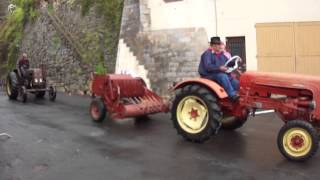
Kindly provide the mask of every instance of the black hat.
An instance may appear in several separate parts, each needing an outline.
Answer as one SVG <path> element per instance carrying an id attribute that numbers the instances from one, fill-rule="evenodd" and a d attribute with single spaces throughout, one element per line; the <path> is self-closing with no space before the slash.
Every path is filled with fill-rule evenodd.
<path id="1" fill-rule="evenodd" d="M 211 39 L 210 44 L 213 45 L 220 45 L 222 42 L 220 38 L 221 37 L 211 37 Z"/>

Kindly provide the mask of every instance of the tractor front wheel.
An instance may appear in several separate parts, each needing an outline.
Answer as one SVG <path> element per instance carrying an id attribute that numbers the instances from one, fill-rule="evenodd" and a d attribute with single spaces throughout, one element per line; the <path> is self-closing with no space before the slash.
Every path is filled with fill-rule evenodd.
<path id="1" fill-rule="evenodd" d="M 172 111 L 172 119 L 174 126 L 177 130 L 177 132 L 187 140 L 192 142 L 201 143 L 207 140 L 214 134 L 218 131 L 220 124 L 219 122 L 222 117 L 222 113 L 219 104 L 218 104 L 216 96 L 206 88 L 198 85 L 188 85 L 176 91 L 176 96 L 173 102 Z"/>
<path id="2" fill-rule="evenodd" d="M 105 107 L 104 103 L 102 99 L 93 99 L 90 106 L 90 113 L 93 121 L 98 123 L 103 121 L 105 119 L 107 111 Z"/>
<path id="3" fill-rule="evenodd" d="M 292 120 L 294 121 L 290 121 L 283 126 L 280 131 L 278 135 L 278 147 L 283 156 L 285 156 L 288 160 L 297 161 L 305 161 L 309 159 L 315 154 L 318 149 L 319 143 L 319 139 L 317 131 L 311 124 L 305 121 L 297 120 Z"/>
<path id="4" fill-rule="evenodd" d="M 26 103 L 28 99 L 28 95 L 27 90 L 25 86 L 22 86 L 20 92 L 21 92 L 20 96 L 21 94 L 22 102 L 25 103 Z"/>
<path id="5" fill-rule="evenodd" d="M 52 86 L 51 87 L 50 85 L 48 94 L 49 96 L 49 100 L 53 102 L 55 101 L 57 96 L 57 92 L 55 88 Z"/>

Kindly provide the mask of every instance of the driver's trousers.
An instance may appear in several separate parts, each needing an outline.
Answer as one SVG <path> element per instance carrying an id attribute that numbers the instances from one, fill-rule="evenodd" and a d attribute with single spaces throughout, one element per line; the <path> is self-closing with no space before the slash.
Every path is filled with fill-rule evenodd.
<path id="1" fill-rule="evenodd" d="M 227 93 L 229 97 L 232 97 L 236 95 L 238 90 L 239 90 L 239 81 L 236 79 L 225 73 L 213 73 L 204 77 L 205 78 L 212 80 L 216 82 L 222 86 L 224 86 L 223 87 Z"/>

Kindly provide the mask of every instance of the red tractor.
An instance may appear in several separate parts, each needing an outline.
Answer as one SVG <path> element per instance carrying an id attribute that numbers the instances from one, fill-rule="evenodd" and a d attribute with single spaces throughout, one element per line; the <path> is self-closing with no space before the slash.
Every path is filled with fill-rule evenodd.
<path id="1" fill-rule="evenodd" d="M 312 157 L 317 152 L 319 141 L 320 119 L 320 78 L 309 76 L 273 73 L 245 72 L 239 77 L 240 83 L 239 100 L 235 102 L 229 100 L 228 96 L 224 89 L 216 82 L 202 78 L 197 78 L 184 81 L 178 84 L 174 88 L 176 93 L 172 108 L 172 119 L 174 126 L 179 134 L 189 141 L 201 143 L 207 140 L 221 129 L 233 130 L 241 127 L 246 121 L 250 112 L 254 114 L 257 109 L 264 109 L 268 110 L 273 109 L 285 123 L 279 132 L 277 138 L 279 150 L 287 159 L 297 161 L 303 161 Z M 234 67 L 230 68 L 229 73 L 238 68 L 239 58 L 236 57 L 231 59 L 234 61 Z"/>

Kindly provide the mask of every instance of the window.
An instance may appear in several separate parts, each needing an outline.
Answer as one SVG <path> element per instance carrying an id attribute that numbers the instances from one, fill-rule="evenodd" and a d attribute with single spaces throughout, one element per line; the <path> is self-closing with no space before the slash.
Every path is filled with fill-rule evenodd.
<path id="1" fill-rule="evenodd" d="M 239 56 L 242 58 L 244 64 L 246 64 L 246 54 L 245 37 L 243 36 L 239 37 L 227 37 L 226 40 L 226 47 L 227 51 L 231 53 L 232 56 L 238 55 Z"/>

